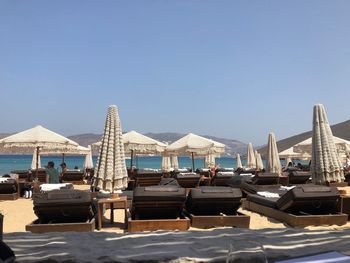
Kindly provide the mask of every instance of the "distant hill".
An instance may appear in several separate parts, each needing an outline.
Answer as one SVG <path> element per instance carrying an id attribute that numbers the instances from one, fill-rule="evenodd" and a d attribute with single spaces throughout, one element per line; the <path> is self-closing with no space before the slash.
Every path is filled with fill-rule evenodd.
<path id="1" fill-rule="evenodd" d="M 277 146 L 279 151 L 280 152 L 291 147 L 296 144 L 311 137 L 312 135 L 312 131 L 308 131 L 288 138 L 286 138 L 277 142 Z M 341 138 L 350 141 L 350 120 L 347 120 L 347 121 L 336 124 L 331 126 L 332 131 L 333 135 Z M 258 150 L 264 157 L 267 153 L 267 146 L 264 146 Z"/>
<path id="2" fill-rule="evenodd" d="M 86 134 L 82 134 L 70 136 L 68 136 L 68 138 L 76 142 L 81 145 L 86 147 L 91 144 L 97 142 L 101 140 L 102 136 L 103 135 L 99 134 L 88 133 Z"/>
<path id="3" fill-rule="evenodd" d="M 14 133 L 0 133 L 0 139 L 7 137 L 13 134 Z"/>
<path id="4" fill-rule="evenodd" d="M 222 143 L 226 145 L 226 154 L 231 155 L 238 153 L 243 153 L 246 151 L 247 145 L 239 141 L 230 139 L 218 138 L 213 136 L 203 135 L 205 137 Z M 100 140 L 102 136 L 101 134 L 94 134 L 90 133 L 88 134 L 82 134 L 78 135 L 70 136 L 68 138 L 75 141 L 83 146 L 87 146 L 91 144 Z M 186 135 L 179 133 L 169 133 L 146 133 L 145 135 L 162 142 L 169 144 Z"/>

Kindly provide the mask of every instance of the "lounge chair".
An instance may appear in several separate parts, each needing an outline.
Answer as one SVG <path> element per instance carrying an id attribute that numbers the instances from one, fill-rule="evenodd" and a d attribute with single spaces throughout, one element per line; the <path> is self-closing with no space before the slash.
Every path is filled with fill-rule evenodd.
<path id="1" fill-rule="evenodd" d="M 247 196 L 247 200 L 244 204 L 244 207 L 255 212 L 271 217 L 286 223 L 292 226 L 298 226 L 302 227 L 311 225 L 334 224 L 341 225 L 347 223 L 347 215 L 336 213 L 336 206 L 340 195 L 336 188 L 308 184 L 292 187 L 291 189 L 283 188 L 265 189 L 265 191 L 259 192 L 256 194 L 250 194 Z"/>
<path id="2" fill-rule="evenodd" d="M 62 177 L 62 182 L 72 183 L 77 184 L 83 184 L 84 182 L 84 173 L 83 171 L 69 170 L 65 172 Z"/>
<path id="3" fill-rule="evenodd" d="M 37 178 L 40 183 L 47 183 L 47 175 L 46 170 L 47 169 L 41 168 L 37 170 L 34 169 L 30 170 L 30 176 L 29 174 L 30 180 L 31 181 L 36 178 Z"/>
<path id="4" fill-rule="evenodd" d="M 308 171 L 301 171 L 295 170 L 292 170 L 288 171 L 288 177 L 289 183 L 290 185 L 299 184 L 303 184 L 307 183 L 307 182 L 311 177 L 311 173 Z"/>
<path id="5" fill-rule="evenodd" d="M 135 172 L 133 176 L 135 180 L 135 185 L 138 186 L 147 186 L 158 185 L 163 175 L 163 172 L 159 170 L 153 169 L 143 169 L 141 170 L 135 170 Z"/>
<path id="6" fill-rule="evenodd" d="M 14 200 L 18 199 L 18 184 L 16 180 L 12 178 L 8 177 L 0 177 L 0 200 Z"/>
<path id="7" fill-rule="evenodd" d="M 211 185 L 216 186 L 228 186 L 228 182 L 236 175 L 235 172 L 231 171 L 219 171 L 213 176 L 211 181 Z"/>
<path id="8" fill-rule="evenodd" d="M 271 185 L 278 184 L 279 180 L 279 175 L 276 173 L 257 173 L 252 179 L 252 183 L 258 185 Z"/>
<path id="9" fill-rule="evenodd" d="M 200 175 L 196 173 L 178 173 L 175 178 L 180 186 L 186 188 L 193 188 L 198 186 L 200 181 L 201 175 Z"/>
<path id="10" fill-rule="evenodd" d="M 38 218 L 40 223 L 59 222 L 57 223 L 76 222 L 83 222 L 89 219 L 93 216 L 91 204 L 91 193 L 79 190 L 65 189 L 61 190 L 54 190 L 42 193 L 35 193 L 33 196 L 34 211 Z"/>
<path id="11" fill-rule="evenodd" d="M 196 168 L 196 173 L 206 177 L 209 177 L 211 174 L 211 170 L 208 168 L 198 168 L 197 170 Z"/>
<path id="12" fill-rule="evenodd" d="M 221 186 L 203 186 L 201 187 L 191 189 L 186 202 L 186 211 L 190 216 L 191 220 L 191 224 L 193 227 L 204 228 L 218 226 L 226 226 L 249 227 L 250 218 L 238 212 L 237 211 L 241 204 L 242 193 L 240 189 Z"/>
<path id="13" fill-rule="evenodd" d="M 12 173 L 10 174 L 18 174 L 18 179 L 20 179 L 28 181 L 29 179 L 29 172 L 30 174 L 29 170 L 14 170 L 10 172 Z"/>
<path id="14" fill-rule="evenodd" d="M 182 230 L 187 230 L 189 227 L 189 219 L 183 218 L 182 213 L 186 198 L 186 193 L 185 188 L 183 188 L 171 185 L 156 185 L 158 186 L 140 187 L 136 187 L 134 191 L 132 204 L 131 217 L 128 222 L 128 228 L 129 232 L 140 231 L 151 231 L 160 229 L 167 230 L 173 230 L 177 229 Z"/>

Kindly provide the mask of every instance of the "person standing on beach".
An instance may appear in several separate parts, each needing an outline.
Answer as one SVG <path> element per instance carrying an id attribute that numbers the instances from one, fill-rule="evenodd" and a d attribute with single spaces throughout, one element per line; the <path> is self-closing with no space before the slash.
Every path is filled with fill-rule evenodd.
<path id="1" fill-rule="evenodd" d="M 52 184 L 59 183 L 59 174 L 58 170 L 54 168 L 54 163 L 53 161 L 49 161 L 47 165 L 46 170 L 47 175 L 46 182 Z"/>

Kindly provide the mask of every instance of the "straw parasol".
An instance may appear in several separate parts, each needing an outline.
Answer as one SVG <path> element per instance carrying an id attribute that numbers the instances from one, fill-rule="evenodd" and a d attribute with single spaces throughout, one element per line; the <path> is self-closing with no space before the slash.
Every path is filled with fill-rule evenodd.
<path id="1" fill-rule="evenodd" d="M 339 157 L 342 162 L 345 162 L 347 153 L 350 149 L 350 141 L 334 136 L 333 135 L 333 140 L 335 144 Z M 293 146 L 293 150 L 298 153 L 300 154 L 309 155 L 311 159 L 312 149 L 312 137 L 309 138 Z"/>
<path id="2" fill-rule="evenodd" d="M 262 171 L 264 167 L 263 164 L 262 159 L 260 153 L 258 153 L 255 149 L 256 168 L 256 169 L 261 171 L 261 169 Z"/>
<path id="3" fill-rule="evenodd" d="M 38 170 L 39 159 L 40 151 L 49 152 L 60 152 L 65 151 L 71 149 L 76 149 L 79 145 L 75 142 L 65 137 L 38 125 L 33 128 L 23 131 L 7 137 L 0 140 L 0 148 L 2 152 L 9 153 L 22 153 L 20 154 L 32 153 L 36 148 L 36 161 L 37 165 L 36 170 Z"/>
<path id="4" fill-rule="evenodd" d="M 243 168 L 243 166 L 241 161 L 240 154 L 237 154 L 237 155 L 236 159 L 237 157 L 236 163 L 237 161 L 237 169 L 239 169 Z"/>
<path id="5" fill-rule="evenodd" d="M 279 152 L 279 157 L 282 158 L 289 158 L 305 160 L 306 159 L 311 159 L 311 151 L 310 154 L 306 152 L 297 152 L 294 150 L 294 146 L 291 147 L 283 151 Z"/>
<path id="6" fill-rule="evenodd" d="M 165 171 L 169 171 L 171 167 L 170 157 L 167 151 L 164 151 L 162 157 L 162 170 Z"/>
<path id="7" fill-rule="evenodd" d="M 92 154 L 91 149 L 91 145 L 88 146 L 89 152 L 86 154 L 84 164 L 84 169 L 91 169 L 95 166 L 93 166 Z"/>
<path id="8" fill-rule="evenodd" d="M 178 159 L 177 155 L 172 155 L 171 158 L 171 167 L 174 169 L 178 169 L 179 167 Z"/>
<path id="9" fill-rule="evenodd" d="M 249 168 L 256 168 L 256 164 L 255 155 L 252 143 L 250 143 L 248 144 L 247 153 L 247 162 L 246 167 Z"/>
<path id="10" fill-rule="evenodd" d="M 194 172 L 195 167 L 194 162 L 194 156 L 205 156 L 209 154 L 220 154 L 225 152 L 225 145 L 223 144 L 201 136 L 196 135 L 192 133 L 190 133 L 185 136 L 167 146 L 167 152 L 178 155 L 182 154 L 186 155 L 190 154 L 192 158 L 192 168 Z"/>
<path id="11" fill-rule="evenodd" d="M 120 190 L 126 188 L 127 184 L 127 172 L 125 163 L 124 146 L 122 140 L 122 130 L 117 107 L 113 105 L 109 106 L 105 124 L 104 132 L 100 147 L 99 154 L 96 166 L 96 172 L 94 176 L 94 185 L 96 188 L 106 190 L 110 192 L 114 192 L 114 190 Z"/>
<path id="12" fill-rule="evenodd" d="M 276 173 L 280 174 L 281 172 L 281 166 L 279 157 L 278 152 L 276 141 L 274 133 L 270 132 L 268 136 L 268 147 L 267 152 L 266 171 L 268 173 Z"/>
<path id="13" fill-rule="evenodd" d="M 319 184 L 323 184 L 326 182 L 340 182 L 344 179 L 343 174 L 342 166 L 337 152 L 336 147 L 332 133 L 326 114 L 324 106 L 322 104 L 318 104 L 314 106 L 313 113 L 313 122 L 312 145 L 312 155 L 311 166 L 312 178 L 313 182 Z"/>
<path id="14" fill-rule="evenodd" d="M 285 160 L 285 167 L 287 168 L 289 163 L 292 163 L 292 161 L 291 157 L 287 157 Z"/>
<path id="15" fill-rule="evenodd" d="M 37 157 L 38 153 L 37 155 L 37 150 L 35 147 L 33 154 L 32 160 L 31 169 L 36 169 L 41 168 L 41 161 L 40 154 L 37 159 Z"/>

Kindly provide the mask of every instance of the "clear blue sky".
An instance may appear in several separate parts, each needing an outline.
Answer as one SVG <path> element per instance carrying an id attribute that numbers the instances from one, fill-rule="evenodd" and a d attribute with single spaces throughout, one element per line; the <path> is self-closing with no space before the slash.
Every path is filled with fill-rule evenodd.
<path id="1" fill-rule="evenodd" d="M 72 135 L 82 133 L 102 133 L 106 113 L 108 105 L 115 104 L 119 107 L 123 130 L 136 130 L 140 132 L 190 132 L 234 139 L 259 145 L 266 143 L 268 132 L 274 131 L 278 140 L 311 129 L 313 104 L 320 103 L 325 105 L 329 120 L 333 124 L 350 119 L 350 1 L 295 0 L 291 1 L 223 1 L 217 0 L 177 1 L 30 1 L 0 0 L 0 132 L 16 132 L 40 124 L 64 135 Z"/>

